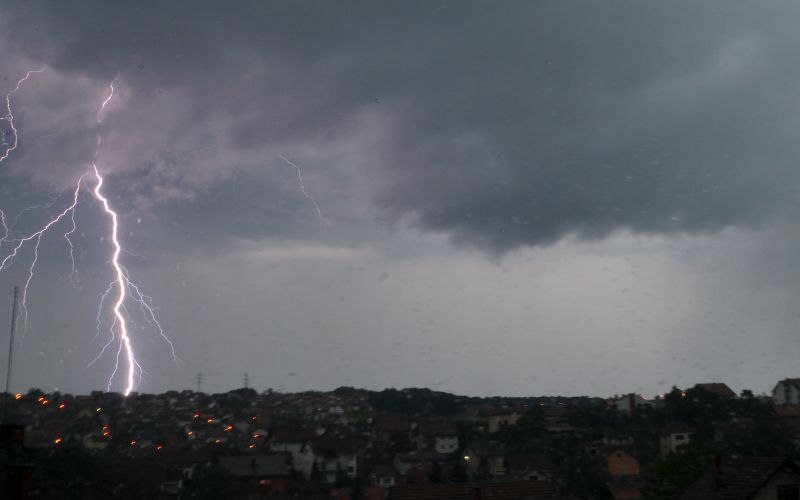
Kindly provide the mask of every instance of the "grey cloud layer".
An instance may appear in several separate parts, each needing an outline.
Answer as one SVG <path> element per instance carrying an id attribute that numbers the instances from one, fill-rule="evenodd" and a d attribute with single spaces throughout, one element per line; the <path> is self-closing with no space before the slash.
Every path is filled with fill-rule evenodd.
<path id="1" fill-rule="evenodd" d="M 800 85 L 795 22 L 800 8 L 790 2 L 756 5 L 743 2 L 541 2 L 533 3 L 403 2 L 398 4 L 275 2 L 254 3 L 140 2 L 118 6 L 98 1 L 72 4 L 54 2 L 4 6 L 2 47 L 11 57 L 3 76 L 40 61 L 50 66 L 49 77 L 29 95 L 57 95 L 63 104 L 36 102 L 42 135 L 72 117 L 74 135 L 24 149 L 11 170 L 44 184 L 66 182 L 90 153 L 94 136 L 92 107 L 113 75 L 120 73 L 120 95 L 104 129 L 108 136 L 100 160 L 125 180 L 126 192 L 138 207 L 172 204 L 183 227 L 217 225 L 236 235 L 251 238 L 294 231 L 290 177 L 275 183 L 277 152 L 305 161 L 317 192 L 343 221 L 364 220 L 363 204 L 368 199 L 380 209 L 377 215 L 452 235 L 454 240 L 502 251 L 522 245 L 547 244 L 569 233 L 598 238 L 623 227 L 640 232 L 710 232 L 732 225 L 753 225 L 796 212 L 798 181 L 796 127 Z M 226 207 L 212 202 L 239 171 L 265 190 L 243 190 L 241 203 L 263 211 L 251 215 L 258 223 L 205 216 Z"/>

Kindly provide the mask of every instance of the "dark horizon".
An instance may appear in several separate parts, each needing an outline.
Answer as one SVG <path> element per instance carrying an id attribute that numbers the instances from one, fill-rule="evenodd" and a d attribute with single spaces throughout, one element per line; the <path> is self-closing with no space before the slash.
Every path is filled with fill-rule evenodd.
<path id="1" fill-rule="evenodd" d="M 654 394 L 643 394 L 633 391 L 604 394 L 532 394 L 522 395 L 494 394 L 463 394 L 427 387 L 394 387 L 372 388 L 349 386 L 341 386 L 331 389 L 306 389 L 298 391 L 283 391 L 273 387 L 267 387 L 263 389 L 252 387 L 237 387 L 222 391 L 216 391 L 212 392 L 189 387 L 181 389 L 169 389 L 159 392 L 151 392 L 133 391 L 127 396 L 118 391 L 107 392 L 102 390 L 93 390 L 83 393 L 64 392 L 43 390 L 37 387 L 31 387 L 23 391 L 9 392 L 11 396 L 18 394 L 24 395 L 35 392 L 41 392 L 45 394 L 53 394 L 57 392 L 62 395 L 69 396 L 87 396 L 94 393 L 118 395 L 123 398 L 141 396 L 160 396 L 170 392 L 190 392 L 209 396 L 225 394 L 240 391 L 253 391 L 258 395 L 270 393 L 286 395 L 308 393 L 333 393 L 344 390 L 377 393 L 389 391 L 425 391 L 449 395 L 457 398 L 486 399 L 500 398 L 505 399 L 528 399 L 549 398 L 578 399 L 582 398 L 597 399 L 608 399 L 633 394 L 640 395 L 647 399 L 657 399 L 674 390 L 687 390 L 697 385 L 709 382 L 698 382 L 682 387 L 673 385 L 661 392 Z M 740 394 L 749 391 L 755 397 L 771 397 L 772 389 L 762 392 L 757 392 L 751 389 L 744 388 L 735 393 Z M 5 392 L 0 391 L 0 397 L 5 396 Z M 775 381 L 777 385 L 783 379 Z"/>

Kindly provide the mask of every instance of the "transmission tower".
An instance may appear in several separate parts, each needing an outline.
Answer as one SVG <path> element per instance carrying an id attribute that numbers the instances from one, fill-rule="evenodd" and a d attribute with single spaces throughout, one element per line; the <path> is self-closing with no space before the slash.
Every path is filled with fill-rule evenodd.
<path id="1" fill-rule="evenodd" d="M 250 385 L 249 375 L 246 371 L 244 374 L 243 382 L 243 386 L 245 389 L 249 389 Z"/>
<path id="2" fill-rule="evenodd" d="M 202 392 L 203 378 L 203 374 L 202 372 L 198 372 L 196 376 L 196 382 L 197 392 Z"/>

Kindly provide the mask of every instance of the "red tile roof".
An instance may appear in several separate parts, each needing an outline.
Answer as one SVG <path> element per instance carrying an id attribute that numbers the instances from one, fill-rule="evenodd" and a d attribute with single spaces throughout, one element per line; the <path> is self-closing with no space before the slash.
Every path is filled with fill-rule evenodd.
<path id="1" fill-rule="evenodd" d="M 793 386 L 799 389 L 800 389 L 800 378 L 788 378 L 778 382 Z"/>
<path id="2" fill-rule="evenodd" d="M 780 417 L 793 417 L 800 416 L 800 405 L 788 404 L 783 405 L 775 405 L 774 408 L 776 415 Z"/>
<path id="3" fill-rule="evenodd" d="M 449 422 L 427 421 L 429 422 L 421 422 L 418 427 L 418 432 L 424 436 L 455 436 L 459 433 L 456 425 Z"/>
<path id="4" fill-rule="evenodd" d="M 694 432 L 694 429 L 690 427 L 686 424 L 682 422 L 673 422 L 668 424 L 661 431 L 661 436 L 666 437 L 675 434 L 682 433 L 686 433 L 690 434 Z"/>
<path id="5" fill-rule="evenodd" d="M 377 430 L 385 432 L 407 432 L 411 430 L 412 426 L 411 420 L 407 417 L 402 415 L 382 414 L 375 417 L 374 421 L 374 425 Z"/>
<path id="6" fill-rule="evenodd" d="M 741 457 L 735 458 L 723 457 L 717 459 L 699 479 L 690 485 L 684 493 L 677 498 L 681 500 L 743 500 L 750 499 L 772 476 L 781 471 L 787 470 L 794 474 L 796 478 L 800 479 L 800 468 L 792 462 L 784 458 L 776 457 Z"/>
<path id="7" fill-rule="evenodd" d="M 699 383 L 694 386 L 694 389 L 696 389 L 708 392 L 724 398 L 736 397 L 736 393 L 725 384 L 723 383 Z"/>

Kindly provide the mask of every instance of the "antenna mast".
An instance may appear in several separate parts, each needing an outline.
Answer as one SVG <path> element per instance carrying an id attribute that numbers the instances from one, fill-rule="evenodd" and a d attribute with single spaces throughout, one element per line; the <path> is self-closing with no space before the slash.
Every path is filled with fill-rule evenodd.
<path id="1" fill-rule="evenodd" d="M 19 290 L 18 286 L 14 286 L 12 312 L 10 331 L 9 342 L 6 380 L 5 383 L 5 394 L 2 417 L 2 423 L 6 424 L 7 411 L 9 403 L 10 392 L 10 384 L 12 371 L 13 349 L 15 334 L 16 324 L 17 306 Z"/>

